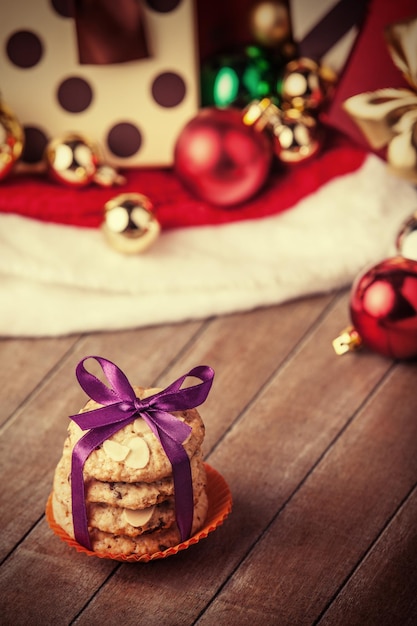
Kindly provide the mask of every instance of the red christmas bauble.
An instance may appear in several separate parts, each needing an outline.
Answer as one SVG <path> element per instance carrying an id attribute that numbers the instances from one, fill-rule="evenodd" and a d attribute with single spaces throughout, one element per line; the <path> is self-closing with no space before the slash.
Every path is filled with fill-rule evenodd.
<path id="1" fill-rule="evenodd" d="M 272 156 L 272 145 L 268 136 L 251 125 L 243 123 L 242 112 L 234 108 L 221 109 L 209 107 L 200 111 L 180 132 L 174 149 L 174 165 L 176 174 L 190 191 L 203 200 L 215 205 L 228 206 L 239 204 L 256 194 L 262 187 L 269 173 Z"/>
<path id="2" fill-rule="evenodd" d="M 385 260 L 373 267 L 357 278 L 352 287 L 350 305 L 352 324 L 362 340 L 363 344 L 376 352 L 395 359 L 407 359 L 417 357 L 417 262 L 399 256 Z"/>

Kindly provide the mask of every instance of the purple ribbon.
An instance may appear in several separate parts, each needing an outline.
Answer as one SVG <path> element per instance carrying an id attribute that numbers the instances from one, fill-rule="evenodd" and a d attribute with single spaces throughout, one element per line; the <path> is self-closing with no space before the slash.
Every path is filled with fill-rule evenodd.
<path id="1" fill-rule="evenodd" d="M 89 430 L 74 446 L 72 457 L 71 476 L 72 510 L 75 540 L 86 548 L 91 549 L 85 500 L 83 473 L 84 463 L 93 450 L 103 442 L 139 416 L 143 418 L 159 440 L 172 466 L 174 485 L 176 519 L 182 541 L 186 540 L 191 534 L 194 504 L 190 461 L 182 444 L 191 432 L 191 427 L 174 416 L 171 412 L 187 410 L 196 407 L 204 402 L 208 395 L 214 378 L 214 372 L 209 366 L 197 366 L 163 390 L 142 400 L 137 397 L 126 376 L 114 363 L 102 357 L 88 356 L 79 362 L 76 369 L 76 376 L 81 387 L 91 398 L 103 406 L 97 409 L 70 416 L 82 430 Z M 95 359 L 99 364 L 111 386 L 107 386 L 84 368 L 84 362 L 90 358 Z M 181 386 L 188 376 L 199 378 L 201 383 L 182 389 Z"/>

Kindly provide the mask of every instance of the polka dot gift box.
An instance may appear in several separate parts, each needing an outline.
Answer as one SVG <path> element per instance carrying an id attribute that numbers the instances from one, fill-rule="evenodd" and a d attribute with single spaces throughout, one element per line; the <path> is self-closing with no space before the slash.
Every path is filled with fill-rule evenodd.
<path id="1" fill-rule="evenodd" d="M 111 0 L 14 0 L 1 10 L 0 31 L 1 52 L 0 61 L 0 92 L 3 99 L 12 108 L 25 130 L 26 144 L 23 160 L 30 163 L 39 161 L 48 140 L 70 132 L 82 134 L 100 145 L 105 162 L 117 167 L 170 166 L 173 160 L 173 147 L 179 131 L 187 121 L 195 115 L 198 107 L 198 55 L 195 33 L 195 8 L 192 0 L 122 0 L 118 3 Z"/>

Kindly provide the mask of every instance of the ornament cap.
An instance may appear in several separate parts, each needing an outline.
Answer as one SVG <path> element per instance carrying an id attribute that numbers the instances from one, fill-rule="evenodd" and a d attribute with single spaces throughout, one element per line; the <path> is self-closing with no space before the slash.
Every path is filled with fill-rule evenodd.
<path id="1" fill-rule="evenodd" d="M 334 350 L 337 355 L 342 355 L 348 352 L 352 352 L 358 350 L 362 344 L 362 340 L 357 330 L 353 326 L 349 326 L 343 330 L 338 337 L 334 339 L 332 343 Z"/>
<path id="2" fill-rule="evenodd" d="M 114 168 L 106 164 L 101 164 L 103 165 L 99 165 L 93 177 L 94 182 L 100 186 L 105 187 L 111 187 L 114 185 L 122 185 L 126 183 L 126 178 L 118 173 Z"/>

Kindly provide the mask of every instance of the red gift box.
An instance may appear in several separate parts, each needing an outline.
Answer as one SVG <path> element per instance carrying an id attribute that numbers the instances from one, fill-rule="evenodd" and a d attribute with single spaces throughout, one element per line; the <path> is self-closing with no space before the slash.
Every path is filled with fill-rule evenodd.
<path id="1" fill-rule="evenodd" d="M 384 35 L 384 28 L 396 22 L 417 16 L 417 5 L 415 0 L 371 0 L 367 16 L 349 60 L 340 78 L 337 89 L 326 116 L 326 123 L 343 132 L 360 145 L 370 150 L 369 143 L 356 124 L 343 108 L 343 103 L 350 97 L 360 93 L 369 92 L 388 87 L 395 88 L 409 88 L 408 84 L 394 63 L 390 55 Z"/>

